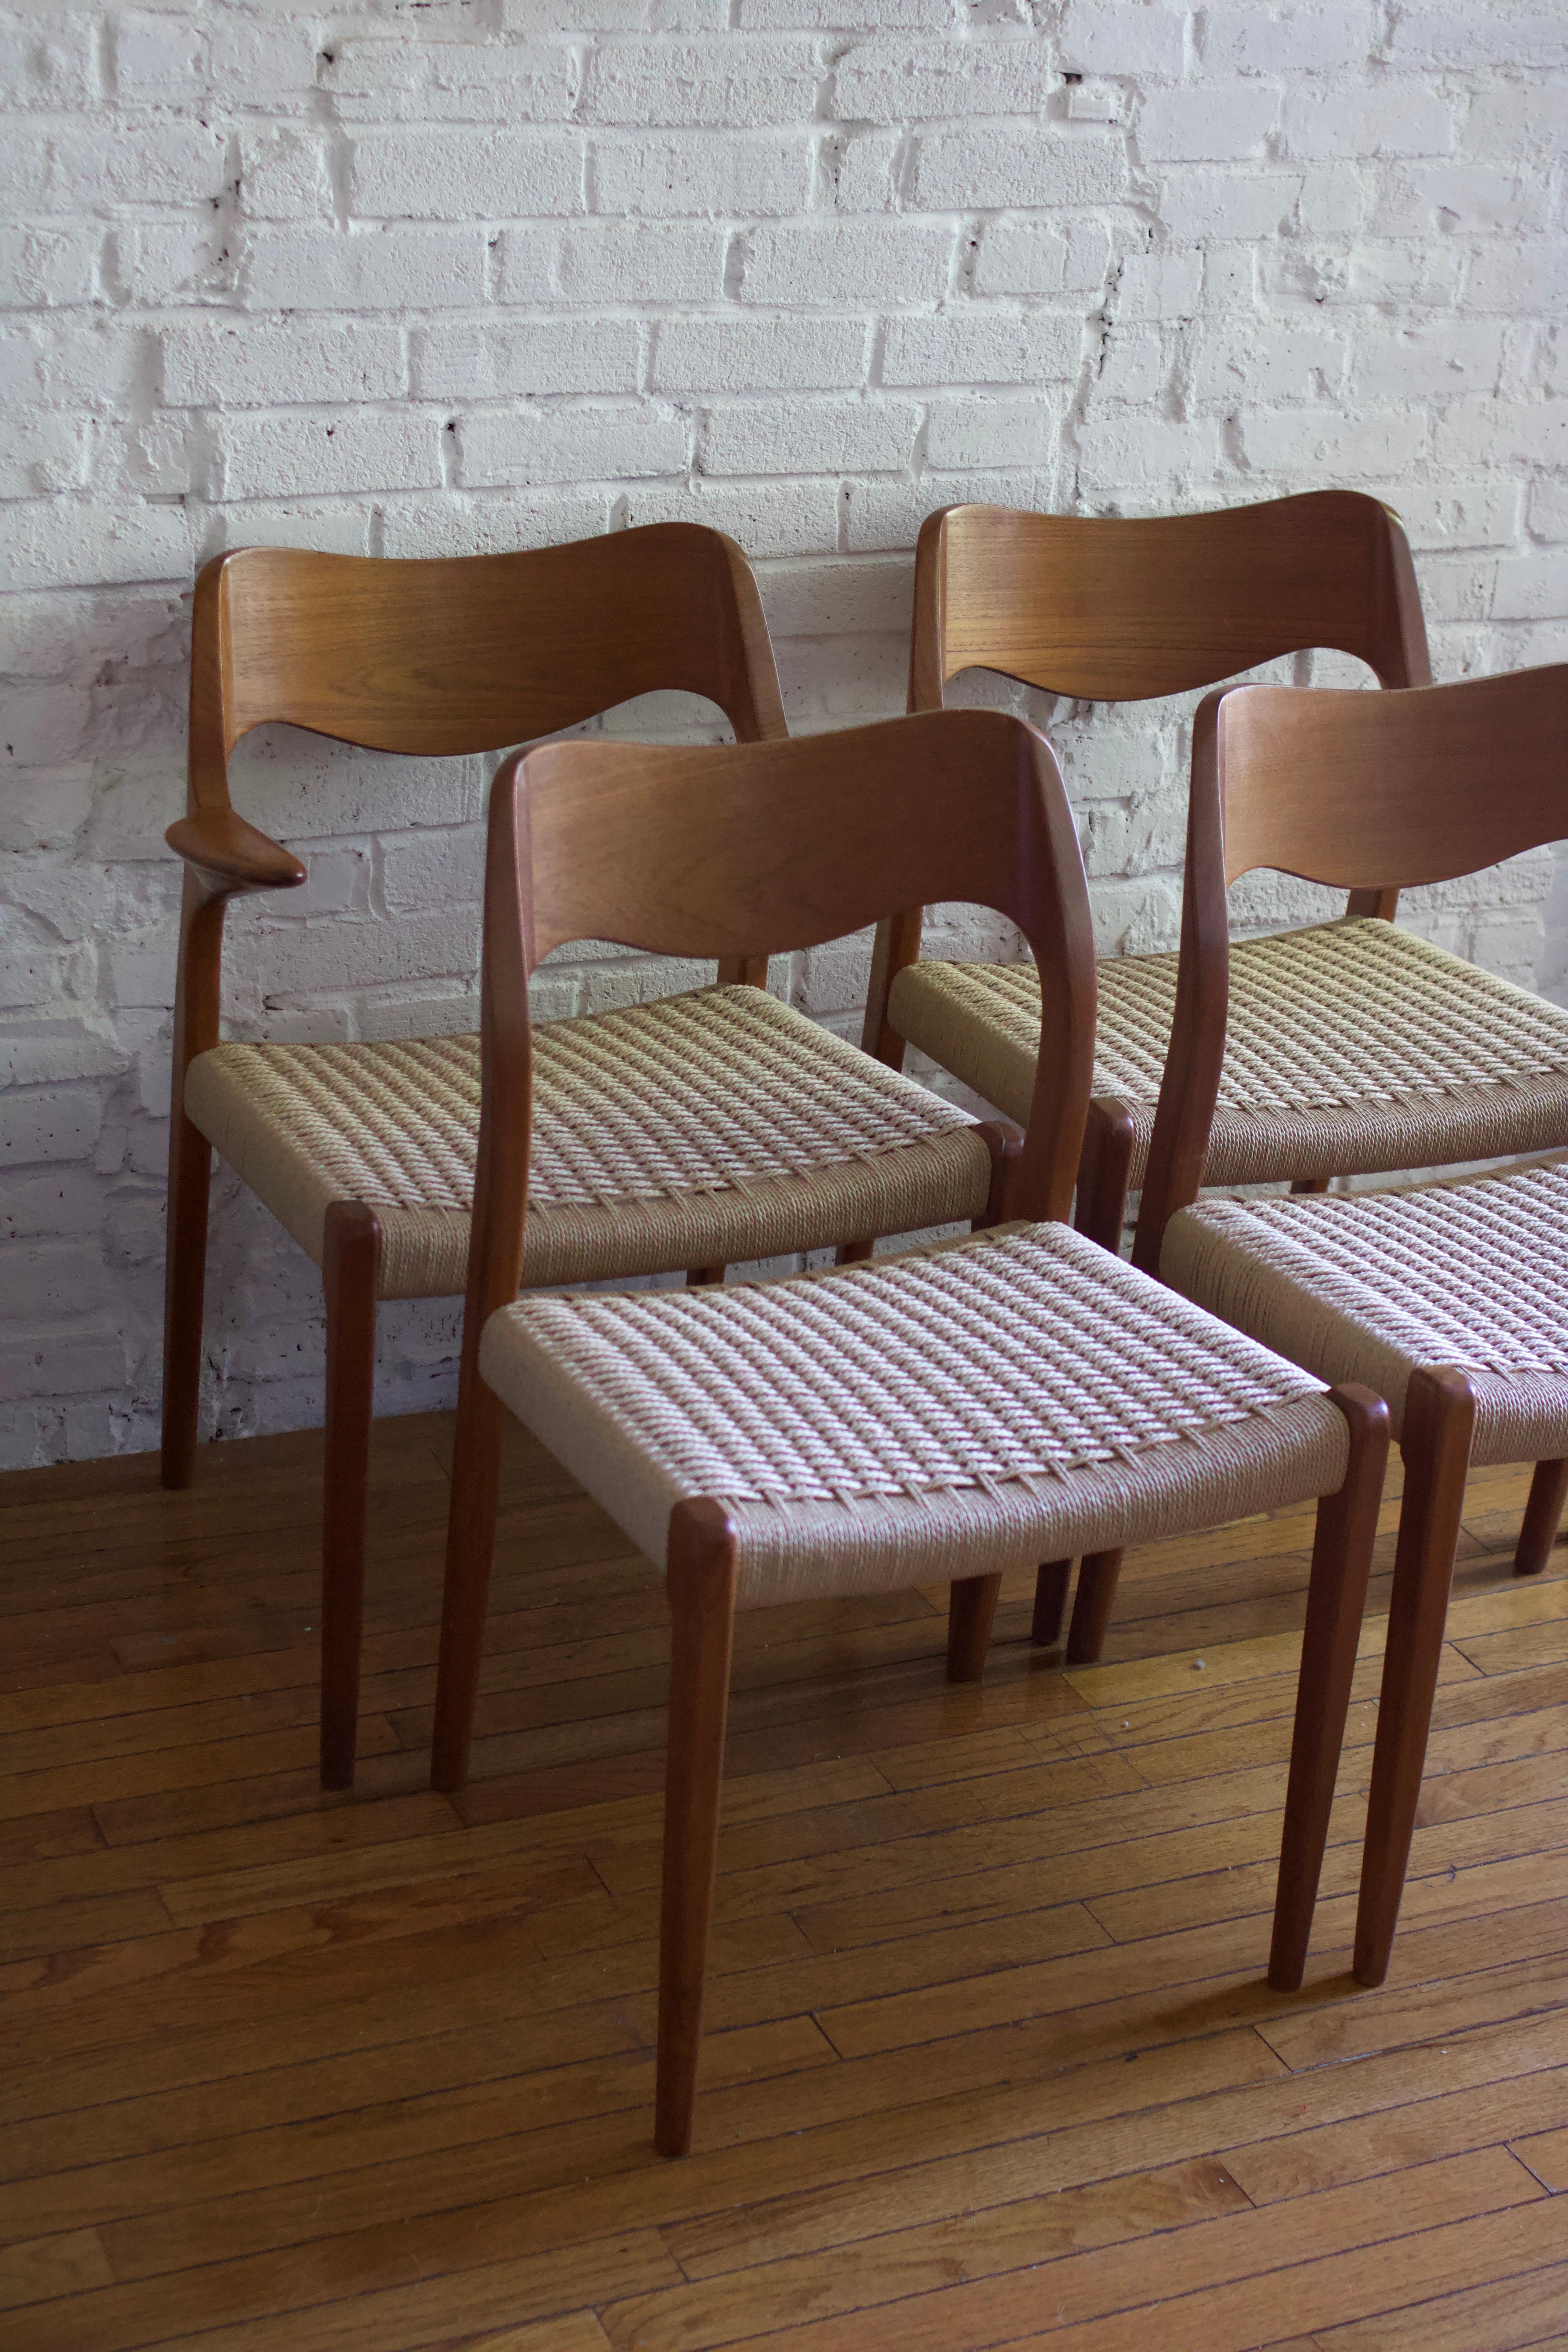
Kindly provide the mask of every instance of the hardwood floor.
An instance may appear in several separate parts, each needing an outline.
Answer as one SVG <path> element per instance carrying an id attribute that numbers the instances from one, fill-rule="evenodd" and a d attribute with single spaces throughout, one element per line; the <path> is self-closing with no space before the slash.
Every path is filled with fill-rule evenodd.
<path id="1" fill-rule="evenodd" d="M 1031 1579 L 1007 1592 L 984 1688 L 947 1685 L 942 1593 L 804 1606 L 742 1619 L 696 2153 L 671 2166 L 650 2151 L 665 1612 L 658 1580 L 555 1467 L 519 1438 L 510 1457 L 474 1783 L 454 1801 L 426 1786 L 449 1423 L 434 1416 L 377 1424 L 359 1788 L 323 1797 L 315 1772 L 319 1435 L 204 1448 L 194 1491 L 162 1494 L 151 1456 L 0 1480 L 0 2340 L 9 2352 L 447 2352 L 964 2351 L 1002 2344 L 1067 2352 L 1489 2352 L 1568 2345 L 1568 1551 L 1528 1585 L 1508 1575 L 1526 1473 L 1473 1479 L 1411 1882 L 1389 1984 L 1364 1995 L 1346 1974 L 1383 1624 L 1369 1620 L 1306 1989 L 1286 1999 L 1262 1984 L 1310 1515 L 1246 1523 L 1130 1558 L 1105 1665 L 1070 1673 L 1026 1645 Z M 1386 1608 L 1394 1504 L 1372 1607 Z"/>

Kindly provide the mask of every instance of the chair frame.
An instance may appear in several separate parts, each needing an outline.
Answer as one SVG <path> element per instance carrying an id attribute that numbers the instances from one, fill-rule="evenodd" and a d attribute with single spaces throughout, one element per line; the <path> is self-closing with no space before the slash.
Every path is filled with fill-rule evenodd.
<path id="1" fill-rule="evenodd" d="M 1455 880 L 1568 833 L 1568 665 L 1427 688 L 1388 700 L 1357 692 L 1237 686 L 1206 696 L 1195 718 L 1180 969 L 1171 1047 L 1155 1119 L 1134 1261 L 1155 1274 L 1170 1217 L 1197 1200 L 1225 1051 L 1229 952 L 1227 887 L 1260 866 L 1354 892 L 1373 875 L 1395 876 L 1400 888 Z M 1462 1368 L 1431 1363 L 1412 1373 L 1399 1441 L 1405 1471 L 1352 1965 L 1363 1984 L 1381 1984 L 1389 1966 L 1414 1828 L 1456 1554 L 1475 1417 L 1475 1391 Z M 1568 1459 L 1537 1463 L 1513 1562 L 1516 1575 L 1537 1574 L 1546 1564 L 1568 1489 Z"/>
<path id="2" fill-rule="evenodd" d="M 1026 1132 L 999 1153 L 994 1215 L 1065 1222 L 1072 1199 L 1093 1065 L 1095 970 L 1088 898 L 1075 831 L 1050 747 L 1021 720 L 986 712 L 929 714 L 794 745 L 718 751 L 640 751 L 597 745 L 552 746 L 507 761 L 491 788 L 481 1003 L 484 1090 L 450 1521 L 433 1779 L 451 1789 L 467 1769 L 471 1684 L 494 1548 L 502 1402 L 478 1371 L 479 1341 L 489 1315 L 517 1297 L 527 1207 L 531 1073 L 528 978 L 550 950 L 583 934 L 676 956 L 747 955 L 768 944 L 809 947 L 860 929 L 882 909 L 940 887 L 1016 920 L 1042 974 L 1042 1031 Z M 693 1497 L 671 1511 L 668 1569 L 672 1638 L 661 1913 L 656 2146 L 666 2157 L 686 2154 L 691 2137 L 736 1605 L 736 1532 L 720 1502 Z M 1270 1982 L 1289 1989 L 1301 1981 L 1348 1704 L 1387 1449 L 1387 1407 L 1363 1389 L 1330 1391 L 1349 1428 L 1349 1461 L 1341 1489 L 1320 1499 L 1270 1961 Z M 981 1575 L 952 1586 L 948 1672 L 967 1679 L 981 1670 L 1001 1577 Z"/>
<path id="3" fill-rule="evenodd" d="M 926 519 L 918 539 L 909 681 L 910 709 L 942 709 L 950 679 L 978 667 L 1045 691 L 1086 701 L 1137 701 L 1204 687 L 1274 658 L 1321 646 L 1362 658 L 1387 689 L 1422 686 L 1431 676 L 1424 620 L 1407 541 L 1394 510 L 1363 493 L 1326 490 L 1204 512 L 1136 519 L 1067 517 L 980 506 L 942 509 Z M 1132 1115 L 1119 1098 L 1096 1096 L 1089 1106 L 1074 1217 L 1079 1229 L 1113 1252 L 1121 1245 L 1134 1145 Z M 878 927 L 862 1045 L 891 1067 L 902 1068 L 906 1043 L 891 1024 L 888 1004 L 898 972 L 919 959 L 925 908 L 914 906 Z M 1108 1553 L 1081 1562 L 1066 1652 L 1069 1664 L 1100 1657 L 1113 1604 L 1121 1554 Z M 1042 1648 L 1060 1640 L 1073 1563 L 1041 1564 L 1031 1637 Z M 1348 915 L 1394 917 L 1398 891 L 1380 878 L 1350 894 Z"/>
<path id="4" fill-rule="evenodd" d="M 232 897 L 300 887 L 306 866 L 234 812 L 227 763 L 237 742 L 258 724 L 283 721 L 364 749 L 431 757 L 494 750 L 566 728 L 644 691 L 685 688 L 716 702 L 742 742 L 787 736 L 765 620 L 746 556 L 731 539 L 699 525 L 667 523 L 544 550 L 447 559 L 387 560 L 269 548 L 232 551 L 203 567 L 194 595 L 187 812 L 165 837 L 185 864 L 174 1026 L 162 1465 L 165 1486 L 188 1486 L 195 1473 L 212 1146 L 183 1109 L 190 1062 L 220 1041 L 223 919 Z M 373 1404 L 381 1225 L 368 1205 L 347 1200 L 328 1210 L 322 1270 L 327 1334 L 321 1777 L 330 1789 L 352 1784 L 356 1748 L 369 1440 Z M 719 980 L 766 985 L 766 955 L 725 959 Z"/>

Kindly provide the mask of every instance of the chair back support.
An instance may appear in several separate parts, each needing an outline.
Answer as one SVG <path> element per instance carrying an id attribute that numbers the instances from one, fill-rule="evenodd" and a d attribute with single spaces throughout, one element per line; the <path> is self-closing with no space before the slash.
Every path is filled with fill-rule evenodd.
<path id="1" fill-rule="evenodd" d="M 1202 790 L 1218 798 L 1226 885 L 1256 867 L 1268 867 L 1334 887 L 1362 887 L 1374 874 L 1408 887 L 1459 878 L 1533 846 L 1568 837 L 1568 664 L 1433 687 L 1401 696 L 1258 687 L 1233 688 L 1219 697 L 1211 748 L 1206 741 Z"/>
<path id="2" fill-rule="evenodd" d="M 198 577 L 194 616 L 190 806 L 227 806 L 226 760 L 237 739 L 263 721 L 284 721 L 371 750 L 449 756 L 505 747 L 564 728 L 642 692 L 677 688 L 705 695 L 724 711 L 740 740 L 772 740 L 785 732 L 772 652 L 754 583 L 742 549 L 721 532 L 672 522 L 544 550 L 448 559 L 388 560 L 261 547 L 218 556 Z"/>
<path id="3" fill-rule="evenodd" d="M 939 708 L 947 680 L 967 667 L 984 667 L 1053 693 L 1092 700 L 1135 700 L 1207 686 L 1283 655 L 1316 647 L 1335 648 L 1364 660 L 1385 686 L 1420 685 L 1430 677 L 1426 636 L 1407 544 L 1396 517 L 1376 499 L 1332 489 L 1217 511 L 1128 520 L 1064 517 L 972 505 L 928 517 L 919 541 L 910 708 Z"/>
<path id="4" fill-rule="evenodd" d="M 1173 1030 L 1150 1148 L 1133 1261 L 1155 1273 L 1168 1218 L 1197 1198 L 1223 1066 L 1228 998 L 1228 885 L 1260 866 L 1357 892 L 1377 876 L 1407 887 L 1457 878 L 1535 845 L 1568 836 L 1568 664 L 1395 694 L 1240 686 L 1206 696 L 1194 721 L 1180 961 Z"/>
<path id="5" fill-rule="evenodd" d="M 1054 754 L 1035 730 L 1004 714 L 954 710 L 790 743 L 689 750 L 590 743 L 549 744 L 504 762 L 492 786 L 486 885 L 482 1013 L 484 1084 L 467 1328 L 475 1346 L 486 1315 L 515 1295 L 521 1273 L 531 1104 L 528 975 L 552 949 L 584 936 L 679 957 L 735 957 L 814 946 L 857 930 L 910 897 L 941 896 L 992 907 L 1022 929 L 1040 971 L 1044 1008 L 1034 1103 L 1008 1207 L 1013 1214 L 1065 1217 L 1070 1206 L 1092 1072 L 1095 978 L 1091 919 L 1079 848 Z"/>

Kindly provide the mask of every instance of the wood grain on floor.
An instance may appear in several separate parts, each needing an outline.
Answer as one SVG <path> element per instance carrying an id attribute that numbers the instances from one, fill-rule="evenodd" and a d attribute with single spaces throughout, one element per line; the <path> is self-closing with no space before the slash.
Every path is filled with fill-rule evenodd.
<path id="1" fill-rule="evenodd" d="M 449 1801 L 426 1780 L 450 1424 L 435 1415 L 377 1424 L 359 1786 L 324 1797 L 314 1774 L 320 1437 L 310 1433 L 204 1448 L 194 1490 L 163 1494 L 151 1456 L 9 1476 L 0 1497 L 0 2343 L 16 2352 L 968 2352 L 1007 2345 L 1058 2352 L 1498 2352 L 1568 2341 L 1568 1546 L 1528 1585 L 1509 1575 L 1525 1471 L 1473 1477 L 1403 1927 L 1388 1985 L 1361 1993 L 1347 1969 L 1397 1501 L 1390 1488 L 1306 1987 L 1284 1998 L 1262 1983 L 1311 1517 L 1298 1510 L 1131 1556 L 1104 1664 L 1072 1672 L 1028 1646 L 1029 1580 L 1008 1586 L 984 1687 L 944 1682 L 944 1594 L 913 1593 L 769 1612 L 742 1620 L 695 2154 L 671 2166 L 650 2150 L 666 1620 L 658 1576 L 540 1451 L 512 1437 L 472 1785 Z"/>

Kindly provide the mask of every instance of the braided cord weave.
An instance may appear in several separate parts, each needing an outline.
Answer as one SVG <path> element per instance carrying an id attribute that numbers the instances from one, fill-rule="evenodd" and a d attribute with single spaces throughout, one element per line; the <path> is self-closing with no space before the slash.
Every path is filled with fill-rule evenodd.
<path id="1" fill-rule="evenodd" d="M 1231 951 L 1227 1037 L 1218 1105 L 1239 1113 L 1352 1108 L 1367 1097 L 1400 1099 L 1531 1077 L 1568 1077 L 1568 1017 L 1560 1009 L 1388 923 L 1359 918 L 1235 945 Z M 1100 997 L 1094 1092 L 1151 1104 L 1158 1096 L 1174 1010 L 1178 957 L 1164 954 L 1109 958 L 1097 965 Z M 1041 1003 L 1036 968 L 1027 963 L 942 965 L 943 985 L 1037 1051 Z"/>
<path id="2" fill-rule="evenodd" d="M 534 1204 L 607 1205 L 618 1200 L 720 1192 L 848 1161 L 862 1161 L 973 1126 L 971 1116 L 893 1073 L 758 990 L 735 985 L 597 1015 L 542 1024 L 535 1033 L 534 1121 L 530 1187 Z M 335 1198 L 359 1198 L 376 1209 L 471 1211 L 481 1088 L 478 1037 L 343 1045 L 222 1045 L 204 1058 L 241 1084 L 259 1120 L 283 1133 Z"/>
<path id="3" fill-rule="evenodd" d="M 1447 1363 L 1509 1378 L 1539 1373 L 1568 1379 L 1568 1168 L 1559 1164 L 1505 1175 L 1375 1194 L 1208 1204 L 1191 1213 L 1237 1252 L 1288 1274 L 1331 1312 L 1355 1322 L 1415 1363 Z"/>
<path id="4" fill-rule="evenodd" d="M 1321 1396 L 1322 1385 L 1061 1225 L 1015 1227 L 849 1272 L 705 1292 L 523 1298 L 500 1317 L 635 1446 L 676 1491 L 784 1506 L 926 1496 L 1066 1477 Z"/>

